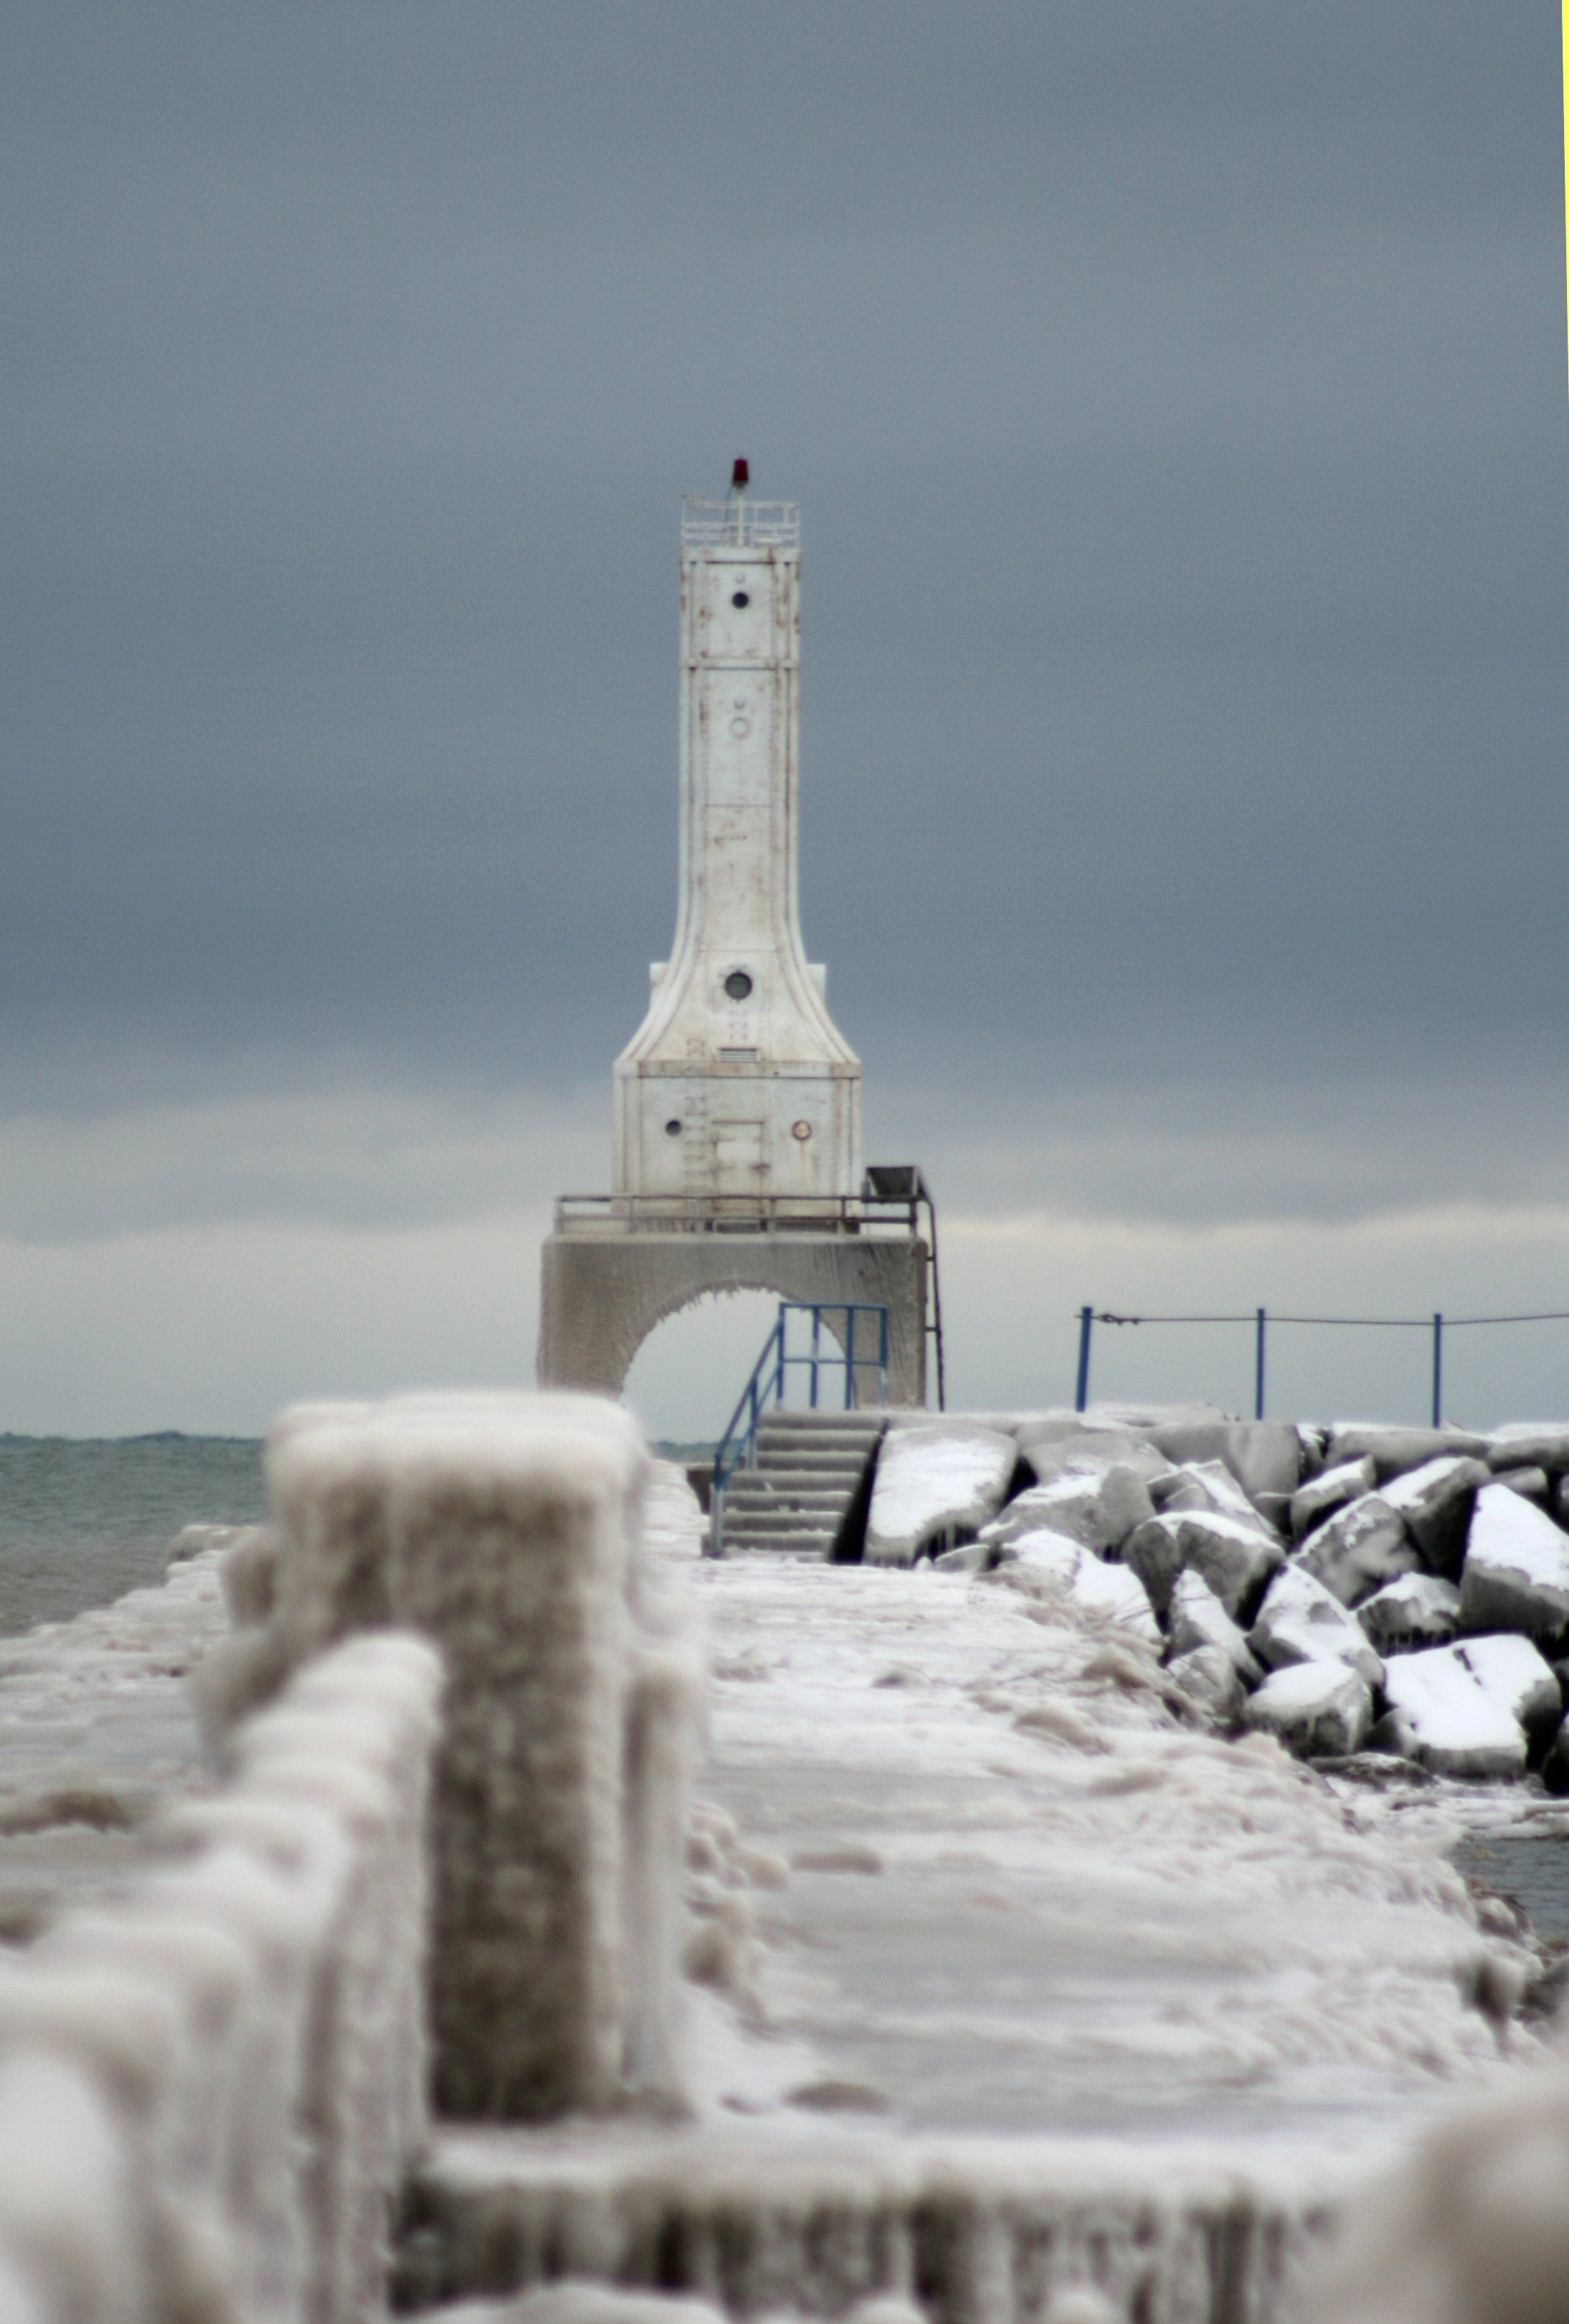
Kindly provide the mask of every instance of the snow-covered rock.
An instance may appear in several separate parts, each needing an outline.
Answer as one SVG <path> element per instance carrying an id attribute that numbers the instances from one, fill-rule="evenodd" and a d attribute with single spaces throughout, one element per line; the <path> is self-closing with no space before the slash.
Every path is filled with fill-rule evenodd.
<path id="1" fill-rule="evenodd" d="M 1464 1454 L 1485 1459 L 1489 1439 L 1456 1429 L 1392 1425 L 1380 1423 L 1338 1422 L 1330 1430 L 1327 1458 L 1332 1464 L 1371 1455 L 1379 1479 L 1384 1480 L 1444 1454 Z"/>
<path id="2" fill-rule="evenodd" d="M 1283 1551 L 1256 1521 L 1250 1523 L 1208 1512 L 1176 1512 L 1154 1517 L 1137 1528 L 1123 1545 L 1122 1557 L 1141 1579 L 1158 1613 L 1168 1609 L 1177 1575 L 1186 1568 L 1198 1572 L 1232 1618 L 1251 1603 L 1283 1561 Z"/>
<path id="3" fill-rule="evenodd" d="M 1400 1514 L 1426 1564 L 1433 1571 L 1453 1577 L 1458 1574 L 1476 1489 L 1489 1480 L 1487 1463 L 1463 1455 L 1442 1455 L 1389 1481 L 1382 1489 L 1382 1499 Z"/>
<path id="4" fill-rule="evenodd" d="M 1131 1468 L 1119 1462 L 1098 1471 L 1066 1471 L 1026 1489 L 982 1530 L 982 1540 L 1002 1545 L 1041 1527 L 1066 1536 L 1096 1553 L 1119 1549 L 1131 1532 L 1154 1513 L 1145 1480 Z"/>
<path id="5" fill-rule="evenodd" d="M 1461 1581 L 1462 1628 L 1472 1632 L 1509 1628 L 1538 1639 L 1557 1639 L 1569 1626 L 1569 1539 L 1545 1513 L 1500 1485 L 1491 1484 L 1478 1492 Z"/>
<path id="6" fill-rule="evenodd" d="M 1334 1512 L 1306 1539 L 1299 1554 L 1303 1565 L 1347 1607 L 1353 1607 L 1386 1582 L 1417 1568 L 1421 1562 L 1400 1515 L 1380 1493 L 1369 1493 Z"/>
<path id="7" fill-rule="evenodd" d="M 1038 1583 L 1068 1598 L 1081 1610 L 1121 1625 L 1149 1644 L 1159 1644 L 1160 1633 L 1147 1593 L 1138 1577 L 1124 1565 L 1106 1563 L 1075 1540 L 1044 1529 L 1024 1535 L 1004 1546 L 998 1572 L 1007 1582 L 1030 1586 Z"/>
<path id="8" fill-rule="evenodd" d="M 1485 1687 L 1453 1646 L 1402 1655 L 1387 1663 L 1384 1686 L 1390 1708 L 1374 1739 L 1379 1748 L 1390 1748 L 1438 1774 L 1470 1778 L 1515 1775 L 1525 1770 L 1527 1743 L 1523 1728 L 1500 1695 Z"/>
<path id="9" fill-rule="evenodd" d="M 1271 1670 L 1326 1657 L 1349 1664 L 1372 1687 L 1382 1678 L 1382 1665 L 1357 1618 L 1302 1565 L 1294 1563 L 1285 1566 L 1272 1581 L 1247 1639 L 1253 1651 Z"/>
<path id="10" fill-rule="evenodd" d="M 1380 1655 L 1451 1641 L 1459 1628 L 1461 1594 L 1457 1586 L 1439 1576 L 1413 1572 L 1398 1578 L 1361 1602 L 1357 1614 L 1367 1637 Z"/>
<path id="11" fill-rule="evenodd" d="M 1168 1471 L 1169 1462 L 1143 1437 L 1131 1430 L 1108 1428 L 1082 1429 L 1070 1434 L 1060 1433 L 1054 1423 L 1020 1422 L 1016 1432 L 1020 1457 L 1040 1481 L 1067 1471 L 1091 1473 L 1114 1466 L 1128 1466 L 1148 1481 Z"/>
<path id="12" fill-rule="evenodd" d="M 1330 1513 L 1374 1489 L 1376 1479 L 1372 1459 L 1365 1455 L 1324 1470 L 1298 1488 L 1290 1499 L 1290 1518 L 1294 1537 L 1300 1539 Z"/>
<path id="13" fill-rule="evenodd" d="M 1225 1655 L 1247 1686 L 1259 1683 L 1262 1670 L 1245 1637 L 1199 1572 L 1189 1568 L 1177 1574 L 1172 1589 L 1169 1607 L 1170 1646 L 1173 1662 L 1201 1648 L 1214 1649 Z"/>
<path id="14" fill-rule="evenodd" d="M 1269 1531 L 1272 1531 L 1226 1466 L 1218 1461 L 1180 1464 L 1158 1481 L 1150 1496 L 1161 1511 L 1204 1511 L 1230 1517 Z"/>
<path id="15" fill-rule="evenodd" d="M 1204 1713 L 1219 1723 L 1229 1722 L 1239 1714 L 1246 1699 L 1246 1689 L 1239 1669 L 1221 1646 L 1199 1644 L 1173 1657 L 1168 1666 L 1168 1676 Z"/>
<path id="16" fill-rule="evenodd" d="M 1545 1469 L 1539 1466 L 1504 1469 L 1494 1472 L 1493 1480 L 1525 1498 L 1545 1505 L 1553 1498 L 1552 1480 Z"/>
<path id="17" fill-rule="evenodd" d="M 1367 1683 L 1347 1663 L 1327 1658 L 1292 1665 L 1272 1672 L 1246 1704 L 1241 1717 L 1248 1727 L 1275 1735 L 1291 1750 L 1302 1757 L 1343 1756 L 1360 1749 L 1372 1725 L 1372 1699 Z"/>
<path id="18" fill-rule="evenodd" d="M 874 1478 L 863 1554 L 866 1563 L 909 1567 L 928 1545 L 957 1530 L 977 1531 L 1001 1505 L 1016 1462 L 1017 1448 L 1011 1436 L 988 1427 L 956 1420 L 891 1430 L 883 1441 Z"/>
<path id="19" fill-rule="evenodd" d="M 1507 1709 L 1530 1737 L 1555 1733 L 1563 1718 L 1564 1706 L 1557 1676 L 1529 1639 L 1509 1633 L 1491 1633 L 1467 1637 L 1454 1649 L 1485 1692 Z"/>
<path id="20" fill-rule="evenodd" d="M 1300 1481 L 1301 1445 L 1295 1427 L 1266 1421 L 1241 1422 L 1219 1418 L 1178 1421 L 1153 1426 L 1149 1433 L 1154 1444 L 1175 1463 L 1221 1461 L 1250 1496 L 1262 1490 L 1292 1492 Z"/>
<path id="21" fill-rule="evenodd" d="M 1507 1424 L 1490 1432 L 1485 1456 L 1492 1468 L 1500 1470 L 1535 1465 L 1555 1473 L 1569 1470 L 1569 1422 L 1527 1422 Z"/>

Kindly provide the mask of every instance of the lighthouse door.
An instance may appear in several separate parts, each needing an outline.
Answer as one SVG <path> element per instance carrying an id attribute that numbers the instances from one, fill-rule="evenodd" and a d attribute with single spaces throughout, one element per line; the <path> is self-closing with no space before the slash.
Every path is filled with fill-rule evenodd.
<path id="1" fill-rule="evenodd" d="M 713 1188 L 718 1194 L 761 1195 L 767 1191 L 768 1169 L 764 1142 L 764 1123 L 759 1120 L 715 1120 L 712 1125 Z"/>

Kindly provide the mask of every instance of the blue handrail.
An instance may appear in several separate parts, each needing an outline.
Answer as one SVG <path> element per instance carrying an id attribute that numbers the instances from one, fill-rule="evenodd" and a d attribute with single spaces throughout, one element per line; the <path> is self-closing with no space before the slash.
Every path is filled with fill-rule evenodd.
<path id="1" fill-rule="evenodd" d="M 875 1370 L 878 1403 L 887 1403 L 889 1355 L 889 1311 L 886 1305 L 869 1303 L 781 1301 L 772 1327 L 716 1450 L 712 1480 L 713 1536 L 719 1540 L 724 1491 L 738 1468 L 754 1460 L 759 1423 L 771 1403 L 783 1406 L 788 1370 L 804 1366 L 809 1374 L 808 1408 L 818 1409 L 822 1370 L 844 1370 L 844 1409 L 856 1408 L 856 1373 Z M 789 1318 L 795 1314 L 811 1317 L 809 1348 L 803 1353 L 789 1346 Z M 877 1352 L 874 1358 L 858 1352 L 858 1319 L 864 1315 L 876 1317 Z M 843 1349 L 822 1348 L 824 1316 L 843 1319 Z"/>

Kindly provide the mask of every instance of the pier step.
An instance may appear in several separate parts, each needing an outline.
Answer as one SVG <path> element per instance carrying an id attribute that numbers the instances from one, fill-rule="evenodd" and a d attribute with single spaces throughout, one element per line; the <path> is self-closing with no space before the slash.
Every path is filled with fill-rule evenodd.
<path id="1" fill-rule="evenodd" d="M 854 1499 L 887 1424 L 884 1412 L 771 1412 L 759 1425 L 755 1465 L 737 1472 L 725 1495 L 719 1545 L 725 1554 L 758 1550 L 817 1559 L 828 1557 L 844 1516 Z"/>

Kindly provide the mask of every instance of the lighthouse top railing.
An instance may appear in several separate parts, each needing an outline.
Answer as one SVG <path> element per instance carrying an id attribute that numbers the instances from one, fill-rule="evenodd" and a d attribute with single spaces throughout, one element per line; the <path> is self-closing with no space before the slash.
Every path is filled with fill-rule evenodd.
<path id="1" fill-rule="evenodd" d="M 704 501 L 690 495 L 683 497 L 681 546 L 688 549 L 720 548 L 797 549 L 800 537 L 799 503 L 751 500 L 739 491 L 722 501 Z"/>

